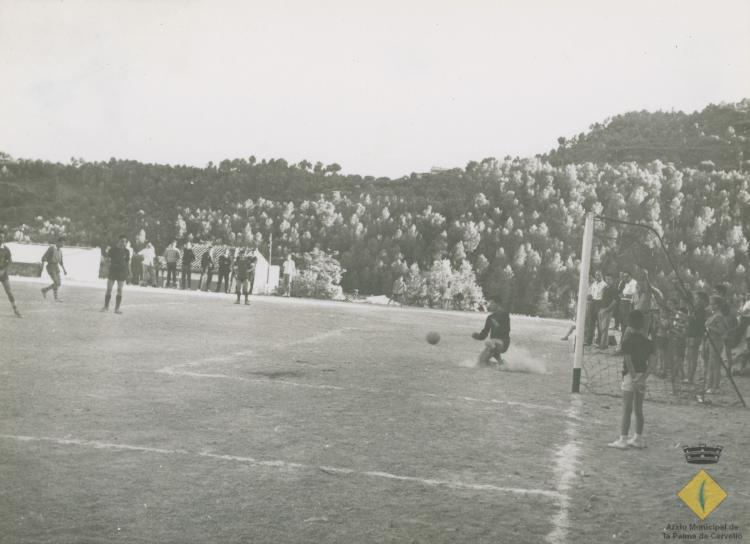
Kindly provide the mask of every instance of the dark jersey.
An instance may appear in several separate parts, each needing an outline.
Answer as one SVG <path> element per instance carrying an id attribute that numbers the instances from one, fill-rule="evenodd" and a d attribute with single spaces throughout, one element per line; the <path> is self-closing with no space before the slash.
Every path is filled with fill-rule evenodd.
<path id="1" fill-rule="evenodd" d="M 182 269 L 190 269 L 194 260 L 195 260 L 195 255 L 191 248 L 184 248 L 182 255 Z"/>
<path id="2" fill-rule="evenodd" d="M 48 266 L 56 267 L 63 262 L 62 251 L 54 245 L 50 245 L 42 258 L 43 263 L 45 260 L 48 264 Z"/>
<path id="3" fill-rule="evenodd" d="M 229 257 L 225 255 L 221 255 L 218 260 L 218 263 L 219 271 L 224 272 L 228 272 L 230 269 L 231 261 L 230 257 Z"/>
<path id="4" fill-rule="evenodd" d="M 484 328 L 478 335 L 478 340 L 484 340 L 489 334 L 490 338 L 507 340 L 510 335 L 510 320 L 508 312 L 496 312 L 489 315 L 486 320 Z"/>
<path id="5" fill-rule="evenodd" d="M 201 266 L 202 268 L 206 268 L 213 267 L 213 260 L 211 256 L 210 250 L 208 250 L 202 255 L 201 262 Z"/>
<path id="6" fill-rule="evenodd" d="M 634 368 L 635 372 L 642 373 L 647 370 L 649 357 L 653 354 L 654 350 L 653 342 L 638 331 L 632 331 L 622 343 L 622 351 L 624 355 L 629 355 Z M 628 374 L 628 369 L 627 364 L 623 363 L 623 375 Z"/>
<path id="7" fill-rule="evenodd" d="M 606 308 L 610 306 L 613 302 L 619 298 L 617 287 L 608 285 L 603 291 L 601 304 L 602 308 Z"/>
<path id="8" fill-rule="evenodd" d="M 130 253 L 127 248 L 121 248 L 116 246 L 110 248 L 107 255 L 110 260 L 110 274 L 127 274 L 129 269 Z"/>
<path id="9" fill-rule="evenodd" d="M 237 259 L 236 264 L 236 274 L 238 278 L 242 280 L 247 279 L 251 268 L 251 260 L 247 257 L 244 256 Z"/>
<path id="10" fill-rule="evenodd" d="M 11 253 L 9 249 L 5 246 L 0 246 L 0 275 L 9 267 L 12 262 Z"/>
<path id="11" fill-rule="evenodd" d="M 704 328 L 707 317 L 707 313 L 705 308 L 701 306 L 697 306 L 693 314 L 689 318 L 687 328 L 687 336 L 693 338 L 702 338 L 704 334 Z"/>

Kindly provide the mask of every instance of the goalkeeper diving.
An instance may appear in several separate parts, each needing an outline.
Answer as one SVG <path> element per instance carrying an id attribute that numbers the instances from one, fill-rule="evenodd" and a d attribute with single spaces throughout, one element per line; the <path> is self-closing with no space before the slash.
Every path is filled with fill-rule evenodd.
<path id="1" fill-rule="evenodd" d="M 508 350 L 510 342 L 510 319 L 509 314 L 500 300 L 491 301 L 489 309 L 492 313 L 487 317 L 484 327 L 482 331 L 473 333 L 472 336 L 475 340 L 485 340 L 485 349 L 479 354 L 478 363 L 481 366 L 502 365 L 504 362 L 501 355 Z"/>

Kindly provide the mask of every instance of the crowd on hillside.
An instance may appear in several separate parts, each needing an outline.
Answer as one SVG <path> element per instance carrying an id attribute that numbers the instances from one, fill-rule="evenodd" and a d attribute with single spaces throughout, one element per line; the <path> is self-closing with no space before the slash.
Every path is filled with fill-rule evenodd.
<path id="1" fill-rule="evenodd" d="M 644 330 L 656 346 L 656 374 L 669 380 L 701 384 L 707 393 L 715 392 L 720 386 L 722 371 L 721 359 L 726 360 L 728 372 L 738 374 L 750 368 L 750 300 L 748 296 L 730 292 L 729 286 L 721 284 L 687 293 L 676 285 L 672 293 L 666 293 L 652 284 L 648 272 L 644 270 L 633 277 L 627 272 L 621 272 L 616 280 L 614 275 L 598 271 L 590 278 L 587 302 L 587 319 L 583 337 L 584 345 L 603 350 L 617 348 L 618 339 L 614 332 L 618 330 L 621 344 L 628 334 L 627 317 L 634 310 L 640 310 L 645 318 Z M 567 340 L 575 326 L 562 338 Z M 702 371 L 698 370 L 702 361 Z"/>

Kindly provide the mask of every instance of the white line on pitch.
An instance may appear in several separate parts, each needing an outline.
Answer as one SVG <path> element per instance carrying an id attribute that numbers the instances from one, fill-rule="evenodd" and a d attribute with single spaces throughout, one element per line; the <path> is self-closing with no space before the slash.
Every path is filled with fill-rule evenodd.
<path id="1" fill-rule="evenodd" d="M 206 374 L 191 372 L 184 370 L 176 370 L 181 368 L 201 366 L 205 364 L 229 362 L 232 361 L 238 357 L 252 355 L 255 351 L 249 350 L 235 352 L 227 355 L 215 356 L 196 361 L 167 366 L 157 370 L 156 372 L 169 375 L 182 375 L 196 377 L 232 378 L 231 376 L 220 374 Z"/>
<path id="2" fill-rule="evenodd" d="M 562 544 L 566 543 L 569 526 L 569 512 L 571 505 L 571 499 L 569 494 L 576 476 L 575 470 L 579 462 L 578 457 L 580 450 L 578 443 L 578 424 L 573 420 L 580 420 L 580 413 L 583 401 L 578 397 L 572 397 L 570 406 L 566 412 L 568 419 L 566 425 L 566 434 L 568 441 L 555 452 L 554 471 L 558 496 L 559 508 L 552 520 L 554 529 L 544 538 L 549 544 Z"/>
<path id="3" fill-rule="evenodd" d="M 245 456 L 212 453 L 207 451 L 195 452 L 179 449 L 169 449 L 110 443 L 92 440 L 0 434 L 0 438 L 22 442 L 46 442 L 66 446 L 74 446 L 105 450 L 114 450 L 139 452 L 166 455 L 184 455 L 239 463 L 254 466 L 285 469 L 308 470 L 318 470 L 325 473 L 357 476 L 415 483 L 432 487 L 445 487 L 455 489 L 547 497 L 560 501 L 562 498 L 559 492 L 553 490 L 521 488 L 498 486 L 490 484 L 475 484 L 458 481 L 400 475 L 379 471 L 360 471 L 348 468 L 327 466 L 323 465 L 319 466 L 280 460 L 261 460 Z"/>
<path id="4" fill-rule="evenodd" d="M 330 330 L 297 340 L 276 344 L 284 347 L 312 343 L 327 339 L 333 337 L 341 336 L 345 332 L 349 330 L 355 330 L 351 327 L 345 327 L 337 329 Z"/>

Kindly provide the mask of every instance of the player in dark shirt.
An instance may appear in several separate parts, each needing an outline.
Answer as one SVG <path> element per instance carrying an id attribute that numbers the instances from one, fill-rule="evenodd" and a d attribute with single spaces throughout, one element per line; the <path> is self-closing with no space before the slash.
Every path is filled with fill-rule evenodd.
<path id="1" fill-rule="evenodd" d="M 256 259 L 253 254 L 252 250 L 248 250 L 243 253 L 239 253 L 235 263 L 236 293 L 237 298 L 236 299 L 235 304 L 240 304 L 240 299 L 241 291 L 244 296 L 246 306 L 250 304 L 248 299 L 249 293 L 248 285 L 250 280 L 251 273 L 254 274 L 254 268 Z"/>
<path id="2" fill-rule="evenodd" d="M 101 311 L 108 312 L 111 298 L 112 289 L 115 282 L 117 282 L 117 290 L 115 310 L 116 315 L 122 313 L 120 309 L 122 298 L 123 285 L 130 275 L 130 251 L 126 248 L 127 238 L 121 234 L 115 246 L 110 248 L 107 253 L 109 264 L 108 278 L 104 306 Z"/>
<path id="3" fill-rule="evenodd" d="M 224 282 L 225 290 L 227 293 L 229 289 L 229 275 L 232 261 L 229 255 L 229 250 L 218 257 L 218 274 L 216 290 L 217 293 L 221 291 L 222 281 Z"/>
<path id="4" fill-rule="evenodd" d="M 195 255 L 192 249 L 192 243 L 187 242 L 184 247 L 182 254 L 181 284 L 182 289 L 191 289 L 192 264 L 195 259 Z"/>
<path id="5" fill-rule="evenodd" d="M 508 350 L 510 342 L 510 320 L 508 312 L 506 311 L 501 302 L 497 301 L 492 303 L 490 308 L 492 312 L 487 318 L 482 332 L 472 334 L 472 338 L 476 340 L 484 340 L 489 336 L 489 340 L 486 341 L 485 348 L 479 357 L 479 364 L 483 366 L 487 366 L 491 364 L 491 358 L 495 358 L 499 364 L 503 364 L 502 355 Z"/>
<path id="6" fill-rule="evenodd" d="M 655 350 L 653 342 L 647 337 L 644 330 L 645 320 L 644 312 L 634 309 L 629 316 L 628 321 L 630 333 L 622 343 L 622 352 L 624 356 L 622 389 L 623 393 L 623 409 L 621 423 L 621 434 L 619 439 L 609 444 L 610 448 L 625 449 L 629 447 L 644 448 L 645 443 L 642 437 L 644 424 L 643 405 L 646 389 L 645 381 L 649 373 L 649 361 Z M 628 440 L 631 420 L 631 413 L 635 413 L 636 421 L 635 436 Z"/>
<path id="7" fill-rule="evenodd" d="M 22 317 L 16 305 L 15 300 L 10 287 L 8 270 L 12 262 L 11 252 L 5 244 L 5 232 L 0 229 L 0 282 L 2 284 L 8 299 L 13 309 L 15 316 L 19 318 Z"/>

